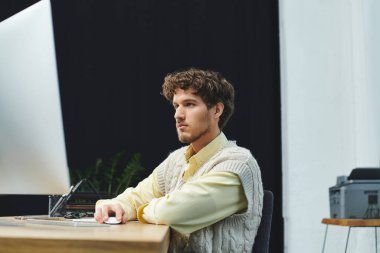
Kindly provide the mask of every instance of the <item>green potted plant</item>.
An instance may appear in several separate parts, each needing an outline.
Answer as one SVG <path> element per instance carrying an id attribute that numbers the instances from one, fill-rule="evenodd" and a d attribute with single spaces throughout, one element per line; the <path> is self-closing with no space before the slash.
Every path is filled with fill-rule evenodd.
<path id="1" fill-rule="evenodd" d="M 127 151 L 121 151 L 107 159 L 100 158 L 96 159 L 95 164 L 83 170 L 71 170 L 70 175 L 72 184 L 75 184 L 83 179 L 87 179 L 100 194 L 104 198 L 111 198 L 123 192 L 127 188 L 131 186 L 135 186 L 143 177 L 144 168 L 141 163 L 141 154 L 137 153 L 133 154 L 129 159 L 126 152 Z"/>

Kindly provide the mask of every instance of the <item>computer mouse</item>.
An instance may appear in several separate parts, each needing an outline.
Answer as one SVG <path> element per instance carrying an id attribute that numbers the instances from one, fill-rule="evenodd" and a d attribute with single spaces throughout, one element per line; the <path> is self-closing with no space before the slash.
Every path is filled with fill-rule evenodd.
<path id="1" fill-rule="evenodd" d="M 115 218 L 117 217 L 109 217 L 108 220 L 104 221 L 104 223 L 109 224 L 119 224 L 122 222 L 120 221 L 119 221 Z"/>

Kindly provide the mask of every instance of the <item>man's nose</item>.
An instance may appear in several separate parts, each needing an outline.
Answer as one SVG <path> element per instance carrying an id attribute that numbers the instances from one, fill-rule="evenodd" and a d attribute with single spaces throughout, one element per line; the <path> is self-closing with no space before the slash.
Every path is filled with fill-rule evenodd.
<path id="1" fill-rule="evenodd" d="M 174 117 L 176 120 L 176 121 L 184 119 L 184 112 L 183 110 L 180 106 L 176 108 L 175 112 Z"/>

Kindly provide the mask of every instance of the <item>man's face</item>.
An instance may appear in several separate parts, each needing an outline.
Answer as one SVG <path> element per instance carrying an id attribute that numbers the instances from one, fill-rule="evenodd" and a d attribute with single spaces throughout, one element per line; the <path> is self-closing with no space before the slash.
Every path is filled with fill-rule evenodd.
<path id="1" fill-rule="evenodd" d="M 217 118 L 214 117 L 215 107 L 208 109 L 207 106 L 199 96 L 193 94 L 194 90 L 192 89 L 185 90 L 177 88 L 173 98 L 173 104 L 175 111 L 174 117 L 176 121 L 176 127 L 179 140 L 183 143 L 192 143 L 193 147 L 197 146 L 201 148 L 215 137 L 213 134 L 217 131 L 219 131 Z"/>

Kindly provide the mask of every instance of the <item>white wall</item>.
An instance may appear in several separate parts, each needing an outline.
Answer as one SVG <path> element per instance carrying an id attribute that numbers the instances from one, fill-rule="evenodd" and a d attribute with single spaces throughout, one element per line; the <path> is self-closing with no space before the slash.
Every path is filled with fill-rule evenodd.
<path id="1" fill-rule="evenodd" d="M 280 32 L 282 112 L 283 164 L 283 209 L 285 224 L 285 252 L 290 253 L 321 252 L 325 227 L 321 223 L 321 219 L 329 216 L 328 188 L 335 185 L 337 175 L 348 175 L 353 168 L 366 166 L 379 167 L 380 153 L 380 0 L 280 0 Z M 373 230 L 355 229 L 351 231 L 351 236 L 348 252 L 375 252 Z M 325 252 L 344 252 L 347 229 L 334 226 L 330 226 Z"/>

